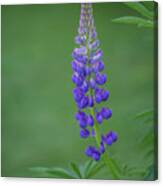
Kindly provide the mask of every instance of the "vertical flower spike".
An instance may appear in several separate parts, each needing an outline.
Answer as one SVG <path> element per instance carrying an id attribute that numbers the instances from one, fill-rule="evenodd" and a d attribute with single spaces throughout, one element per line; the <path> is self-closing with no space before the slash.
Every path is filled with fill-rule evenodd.
<path id="1" fill-rule="evenodd" d="M 74 100 L 75 100 L 78 110 L 75 116 L 79 126 L 80 130 L 80 138 L 87 138 L 92 135 L 96 140 L 97 144 L 97 147 L 90 146 L 90 145 L 86 148 L 85 153 L 88 157 L 92 157 L 96 161 L 100 160 L 101 155 L 105 153 L 105 146 L 107 145 L 111 146 L 118 138 L 116 133 L 112 131 L 105 135 L 100 135 L 98 130 L 99 124 L 101 125 L 103 121 L 111 118 L 112 114 L 112 110 L 108 108 L 102 107 L 99 111 L 96 107 L 99 103 L 106 101 L 109 97 L 110 93 L 102 87 L 107 81 L 107 75 L 103 73 L 104 68 L 104 64 L 102 60 L 103 53 L 100 47 L 100 42 L 97 37 L 96 29 L 94 25 L 92 3 L 82 3 L 81 6 L 80 20 L 79 23 L 78 34 L 75 38 L 75 42 L 78 46 L 73 50 L 72 54 L 73 60 L 71 64 L 73 72 L 72 77 L 72 81 L 76 86 L 73 91 Z M 87 113 L 86 115 L 85 110 Z"/>

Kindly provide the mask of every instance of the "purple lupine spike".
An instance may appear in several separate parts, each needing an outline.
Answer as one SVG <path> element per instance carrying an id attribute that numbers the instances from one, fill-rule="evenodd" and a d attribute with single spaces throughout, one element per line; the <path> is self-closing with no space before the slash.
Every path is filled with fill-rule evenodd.
<path id="1" fill-rule="evenodd" d="M 107 75 L 101 72 L 104 70 L 104 64 L 102 60 L 103 53 L 100 47 L 100 41 L 99 41 L 94 23 L 92 4 L 90 3 L 81 3 L 81 7 L 80 18 L 79 23 L 78 34 L 75 38 L 75 42 L 78 46 L 73 50 L 72 55 L 73 60 L 71 64 L 73 72 L 72 81 L 76 86 L 73 90 L 73 96 L 79 111 L 75 114 L 75 118 L 77 121 L 80 128 L 80 138 L 86 138 L 91 136 L 96 138 L 96 135 L 99 135 L 97 129 L 97 125 L 102 124 L 104 119 L 109 119 L 112 115 L 112 110 L 104 107 L 101 108 L 97 107 L 97 104 L 101 104 L 102 102 L 107 101 L 110 95 L 109 91 L 99 87 L 105 84 L 107 80 Z M 87 156 L 92 158 L 96 161 L 99 161 L 101 156 L 105 151 L 106 144 L 110 146 L 117 141 L 118 137 L 116 133 L 111 131 L 105 135 L 101 135 L 101 142 L 98 141 L 98 147 L 90 146 L 86 147 L 85 153 Z"/>

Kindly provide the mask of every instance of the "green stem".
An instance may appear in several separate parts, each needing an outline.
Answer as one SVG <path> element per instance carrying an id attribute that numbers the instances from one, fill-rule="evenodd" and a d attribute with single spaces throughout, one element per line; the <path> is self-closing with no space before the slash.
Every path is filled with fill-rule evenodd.
<path id="1" fill-rule="evenodd" d="M 107 166 L 109 173 L 111 173 L 114 179 L 120 179 L 119 175 L 116 169 L 116 168 L 112 162 L 112 161 L 108 156 L 106 152 L 105 152 L 103 156 L 104 159 L 103 159 L 106 166 Z M 96 122 L 95 115 L 94 107 L 93 106 L 90 110 L 95 122 L 94 124 L 95 136 L 96 142 L 98 146 L 99 147 L 100 147 L 101 139 L 101 137 L 98 123 Z M 88 34 L 86 35 L 87 39 L 86 47 L 88 56 L 90 57 L 90 51 L 88 45 L 89 43 L 88 38 Z M 92 97 L 93 95 L 91 94 L 93 94 L 92 90 L 89 91 L 89 92 Z M 89 78 L 91 77 L 90 75 Z"/>
<path id="2" fill-rule="evenodd" d="M 119 175 L 115 167 L 114 168 L 114 164 L 113 164 L 111 159 L 109 158 L 107 153 L 105 151 L 103 158 L 103 160 L 108 169 L 108 170 L 112 175 L 114 179 L 120 179 Z M 96 142 L 99 148 L 100 145 L 101 139 L 100 131 L 99 130 L 99 126 L 97 122 L 94 123 L 95 136 Z M 94 118 L 95 118 L 95 115 L 94 108 L 95 107 L 91 108 L 91 113 Z"/>

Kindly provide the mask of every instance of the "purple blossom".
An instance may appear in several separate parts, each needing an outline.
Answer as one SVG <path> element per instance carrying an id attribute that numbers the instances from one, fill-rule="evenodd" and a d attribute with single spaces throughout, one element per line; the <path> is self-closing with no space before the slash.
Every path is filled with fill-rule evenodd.
<path id="1" fill-rule="evenodd" d="M 75 42 L 78 46 L 73 50 L 72 55 L 73 61 L 71 62 L 72 70 L 73 70 L 72 81 L 76 86 L 73 90 L 73 96 L 77 106 L 78 111 L 75 115 L 75 119 L 76 119 L 80 128 L 80 138 L 87 138 L 91 135 L 95 139 L 97 134 L 98 136 L 97 125 L 102 124 L 103 120 L 108 120 L 112 115 L 112 111 L 110 108 L 102 107 L 101 109 L 96 105 L 108 100 L 110 93 L 109 91 L 104 89 L 99 87 L 104 86 L 107 80 L 107 75 L 103 73 L 104 68 L 104 64 L 102 60 L 103 53 L 100 47 L 100 42 L 97 36 L 96 28 L 95 28 L 93 15 L 92 12 L 92 3 L 81 3 L 81 8 L 80 19 L 79 23 L 78 34 L 75 38 Z M 105 135 L 100 135 L 101 140 L 98 144 L 98 147 L 92 146 L 88 146 L 85 151 L 85 154 L 89 157 L 93 158 L 95 161 L 99 161 L 102 154 L 105 153 L 105 149 L 107 145 L 111 146 L 118 138 L 116 132 L 111 131 Z"/>
<path id="2" fill-rule="evenodd" d="M 80 130 L 80 134 L 81 138 L 87 138 L 88 137 L 90 133 L 88 129 L 85 129 L 81 128 Z"/>

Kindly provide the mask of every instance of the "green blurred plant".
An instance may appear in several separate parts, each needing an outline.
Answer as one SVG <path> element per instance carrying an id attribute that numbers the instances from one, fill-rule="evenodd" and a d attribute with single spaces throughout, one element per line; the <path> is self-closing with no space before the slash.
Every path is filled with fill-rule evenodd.
<path id="1" fill-rule="evenodd" d="M 70 163 L 70 168 L 68 169 L 58 167 L 46 168 L 41 167 L 31 168 L 32 171 L 39 174 L 40 176 L 47 177 L 63 178 L 70 179 L 86 179 L 91 178 L 97 174 L 104 166 L 104 164 L 102 163 L 96 162 L 92 160 L 89 160 L 85 162 L 84 165 L 79 165 L 73 162 Z"/>
<path id="2" fill-rule="evenodd" d="M 145 5 L 142 4 L 144 3 L 138 2 L 128 2 L 130 3 L 125 2 L 124 4 L 135 11 L 136 11 L 141 15 L 139 16 L 125 16 L 113 19 L 112 18 L 112 22 L 118 23 L 131 24 L 137 25 L 139 27 L 143 27 L 152 28 L 154 27 L 155 19 L 154 21 L 155 17 L 153 11 L 149 10 Z"/>
<path id="3" fill-rule="evenodd" d="M 142 177 L 143 180 L 153 180 L 155 177 L 155 173 L 154 156 L 156 155 L 154 152 L 154 142 L 155 138 L 154 133 L 154 122 L 156 122 L 154 119 L 154 111 L 151 109 L 147 109 L 149 110 L 146 110 L 137 114 L 134 118 L 134 121 L 135 119 L 137 125 L 146 125 L 146 129 L 143 134 L 145 135 L 140 136 L 139 140 L 138 140 L 135 148 L 139 149 L 138 150 L 138 154 L 140 151 L 142 155 L 143 153 L 143 161 L 148 163 L 147 164 L 146 166 L 141 168 L 138 166 L 131 166 L 127 163 L 123 164 L 122 168 L 123 176 L 126 179 L 132 179 L 132 177 Z"/>
<path id="4" fill-rule="evenodd" d="M 111 159 L 112 163 L 118 172 L 120 179 L 135 179 L 140 178 L 144 180 L 152 180 L 154 179 L 155 167 L 153 159 L 154 155 L 154 125 L 153 127 L 154 121 L 154 111 L 150 109 L 137 114 L 132 120 L 135 120 L 137 125 L 147 125 L 146 127 L 147 131 L 144 131 L 144 135 L 139 138 L 136 145 L 138 147 L 138 151 L 141 151 L 141 154 L 143 154 L 144 161 L 148 161 L 148 165 L 145 167 L 135 166 L 131 166 L 128 162 L 121 164 L 121 162 L 116 159 L 116 162 L 114 156 L 112 157 L 108 157 Z M 68 169 L 57 167 L 47 168 L 41 167 L 31 168 L 30 170 L 38 174 L 39 176 L 44 177 L 53 177 L 57 178 L 74 179 L 85 179 L 94 178 L 101 170 L 105 168 L 105 164 L 102 161 L 98 163 L 92 160 L 87 160 L 83 165 L 77 164 L 73 162 L 70 163 L 70 168 Z"/>

